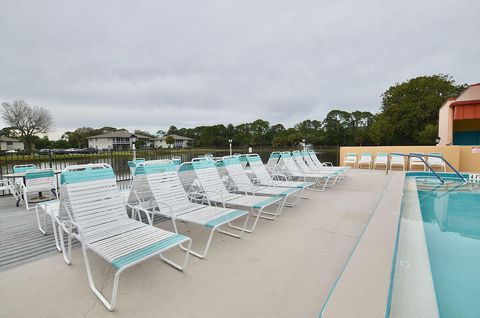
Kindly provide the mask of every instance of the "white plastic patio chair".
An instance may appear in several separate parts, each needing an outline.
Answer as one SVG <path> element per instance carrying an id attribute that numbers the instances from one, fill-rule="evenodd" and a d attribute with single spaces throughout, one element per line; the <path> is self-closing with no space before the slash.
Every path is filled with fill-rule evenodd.
<path id="1" fill-rule="evenodd" d="M 372 154 L 370 153 L 361 153 L 361 155 L 359 161 L 357 162 L 357 166 L 359 169 L 363 166 L 367 165 L 369 170 L 372 169 Z"/>
<path id="2" fill-rule="evenodd" d="M 224 207 L 240 208 L 249 210 L 256 219 L 249 229 L 245 228 L 245 231 L 250 233 L 254 231 L 260 217 L 266 219 L 273 220 L 274 218 L 266 216 L 265 208 L 273 205 L 277 205 L 277 209 L 274 213 L 277 215 L 281 213 L 281 209 L 283 206 L 279 204 L 283 199 L 282 197 L 271 197 L 267 198 L 258 196 L 237 194 L 238 193 L 230 193 L 226 186 L 223 182 L 218 172 L 214 162 L 201 158 L 194 158 L 191 163 L 183 163 L 179 171 L 192 169 L 195 173 L 197 180 L 202 192 L 207 200 L 212 204 Z M 242 229 L 233 225 L 232 225 L 233 228 Z"/>
<path id="3" fill-rule="evenodd" d="M 357 157 L 356 153 L 347 153 L 347 154 L 344 160 L 344 164 L 345 166 L 349 166 L 350 165 L 354 167 L 352 168 L 356 168 L 357 166 Z"/>
<path id="4" fill-rule="evenodd" d="M 115 307 L 119 278 L 120 274 L 126 269 L 155 256 L 159 255 L 163 261 L 179 270 L 183 270 L 187 263 L 189 254 L 187 251 L 182 266 L 164 257 L 163 252 L 187 242 L 189 251 L 191 244 L 191 239 L 185 236 L 160 229 L 129 218 L 124 202 L 123 195 L 119 193 L 115 176 L 111 167 L 106 164 L 89 164 L 88 165 L 68 166 L 61 174 L 61 190 L 60 217 L 69 218 L 59 226 L 62 249 L 66 263 L 70 264 L 71 242 L 72 238 L 78 239 L 81 243 L 89 284 L 94 293 L 111 312 Z M 88 253 L 89 249 L 109 263 L 116 271 L 113 284 L 111 300 L 110 303 L 95 286 L 92 276 Z M 63 231 L 68 231 L 68 249 L 64 248 Z"/>
<path id="5" fill-rule="evenodd" d="M 39 193 L 46 192 L 50 193 L 51 191 L 54 195 L 54 198 L 58 199 L 57 180 L 53 169 L 49 168 L 45 169 L 41 169 L 31 170 L 26 171 L 24 179 L 25 179 L 25 184 L 22 184 L 20 188 L 20 192 L 24 202 L 27 211 L 30 209 L 35 208 L 35 206 L 30 206 L 29 198 L 32 195 L 39 195 Z M 46 195 L 44 199 L 39 198 L 40 201 L 47 201 L 52 200 L 52 197 Z"/>
<path id="6" fill-rule="evenodd" d="M 250 179 L 241 164 L 239 157 L 233 156 L 224 156 L 221 161 L 217 161 L 217 166 L 222 166 L 225 168 L 232 183 L 232 190 L 236 192 L 260 196 L 278 197 L 279 196 L 283 198 L 281 205 L 293 206 L 299 203 L 301 189 L 297 188 L 292 188 L 288 189 L 280 187 L 255 185 Z M 289 199 L 293 197 L 293 201 Z"/>
<path id="7" fill-rule="evenodd" d="M 178 233 L 177 222 L 184 222 L 192 224 L 200 225 L 209 230 L 209 236 L 203 252 L 197 252 L 191 249 L 190 253 L 200 258 L 206 257 L 215 231 L 234 237 L 239 238 L 243 232 L 248 221 L 249 211 L 236 210 L 205 205 L 191 202 L 181 183 L 176 166 L 171 160 L 153 160 L 147 161 L 138 165 L 129 201 L 133 205 L 145 206 L 145 200 L 151 201 L 146 205 L 152 207 L 148 209 L 138 208 L 151 215 L 149 222 L 153 225 L 154 216 L 158 214 L 171 219 L 176 233 Z M 239 235 L 223 230 L 221 226 L 228 225 L 230 226 L 232 222 L 241 218 L 245 218 L 243 226 Z M 199 195 L 192 195 L 193 198 L 199 199 Z"/>
<path id="8" fill-rule="evenodd" d="M 425 164 L 420 158 L 416 157 L 410 157 L 409 160 L 409 170 L 413 170 L 413 168 L 417 167 L 421 167 L 423 171 L 426 171 L 426 166 Z M 425 160 L 424 153 L 419 152 L 421 153 L 415 153 L 415 155 L 419 155 L 423 157 Z"/>
<path id="9" fill-rule="evenodd" d="M 390 170 L 391 170 L 395 167 L 401 167 L 403 171 L 406 167 L 405 162 L 405 157 L 401 155 L 393 154 L 391 154 L 390 157 Z"/>
<path id="10" fill-rule="evenodd" d="M 429 153 L 428 156 L 427 162 L 432 168 L 438 168 L 438 167 L 442 170 L 440 171 L 446 172 L 446 163 L 441 159 L 442 155 L 441 153 L 437 153 L 431 152 L 433 153 Z"/>
<path id="11" fill-rule="evenodd" d="M 258 184 L 262 185 L 279 187 L 290 188 L 298 188 L 303 190 L 314 185 L 314 182 L 288 181 L 288 177 L 283 174 L 279 174 L 275 175 L 276 179 L 272 177 L 263 164 L 259 155 L 257 154 L 247 154 L 247 159 L 252 172 L 255 176 L 255 180 Z"/>
<path id="12" fill-rule="evenodd" d="M 377 153 L 375 158 L 374 161 L 373 168 L 375 169 L 378 167 L 376 166 L 384 167 L 386 170 L 388 166 L 388 154 L 386 153 L 380 152 L 382 153 Z"/>

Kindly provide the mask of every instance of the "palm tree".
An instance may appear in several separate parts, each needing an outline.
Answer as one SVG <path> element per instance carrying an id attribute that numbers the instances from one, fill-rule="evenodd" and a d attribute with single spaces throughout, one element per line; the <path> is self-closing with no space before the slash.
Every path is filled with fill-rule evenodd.
<path id="1" fill-rule="evenodd" d="M 171 145 L 175 143 L 175 140 L 173 136 L 167 136 L 165 142 L 166 140 L 166 142 L 169 146 L 170 144 L 170 148 L 174 148 L 172 147 L 171 146 Z"/>

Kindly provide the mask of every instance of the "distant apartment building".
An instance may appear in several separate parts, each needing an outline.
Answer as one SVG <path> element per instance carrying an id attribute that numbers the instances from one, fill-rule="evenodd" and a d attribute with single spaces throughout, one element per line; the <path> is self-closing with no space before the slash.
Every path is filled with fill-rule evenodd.
<path id="1" fill-rule="evenodd" d="M 88 138 L 88 144 L 89 148 L 95 148 L 100 150 L 104 149 L 113 150 L 128 150 L 131 146 L 131 142 L 130 138 L 132 133 L 125 131 L 117 131 L 89 137 Z M 136 134 L 137 140 L 143 140 L 146 147 L 150 147 L 152 143 L 152 138 L 147 136 L 141 135 Z"/>
<path id="2" fill-rule="evenodd" d="M 456 98 L 449 98 L 439 110 L 439 131 L 438 135 L 440 138 L 439 146 L 452 145 L 480 145 L 480 83 L 470 86 Z"/>
<path id="3" fill-rule="evenodd" d="M 9 150 L 24 150 L 24 144 L 22 141 L 12 138 L 4 136 L 0 136 L 0 150 L 8 151 Z"/>
<path id="4" fill-rule="evenodd" d="M 182 136 L 171 134 L 173 135 L 167 135 L 160 137 L 156 138 L 154 141 L 154 147 L 157 148 L 186 148 L 188 147 L 188 143 L 189 141 L 193 141 L 194 139 Z M 174 143 L 173 144 L 169 144 L 167 143 L 167 139 L 169 136 L 173 137 L 174 141 Z"/>

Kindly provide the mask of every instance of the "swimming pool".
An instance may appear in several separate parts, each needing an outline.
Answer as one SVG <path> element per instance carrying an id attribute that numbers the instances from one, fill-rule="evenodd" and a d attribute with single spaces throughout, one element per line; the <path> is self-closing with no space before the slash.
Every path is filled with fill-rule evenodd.
<path id="1" fill-rule="evenodd" d="M 480 192 L 477 185 L 468 184 L 464 185 L 458 182 L 450 182 L 446 185 L 440 185 L 429 178 L 411 177 L 406 181 L 402 210 L 402 216 L 399 235 L 392 303 L 391 317 L 410 317 L 415 311 L 419 316 L 432 317 L 480 317 Z"/>

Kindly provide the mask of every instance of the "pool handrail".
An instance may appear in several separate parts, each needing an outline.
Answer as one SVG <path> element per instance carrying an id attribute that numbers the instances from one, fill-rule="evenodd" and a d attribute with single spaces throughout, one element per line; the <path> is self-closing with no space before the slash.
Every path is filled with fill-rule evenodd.
<path id="1" fill-rule="evenodd" d="M 440 181 L 443 185 L 444 181 L 443 178 L 436 172 L 424 158 L 425 154 L 412 153 L 408 154 L 398 153 L 392 153 L 389 155 L 396 155 L 405 156 L 411 158 L 417 158 L 422 161 L 425 165 Z M 455 173 L 460 179 L 467 183 L 469 183 L 468 182 L 462 174 L 455 168 L 441 155 L 433 155 L 432 153 L 431 157 L 435 157 L 440 159 L 448 165 Z M 388 173 L 388 168 L 387 166 L 386 173 L 387 175 Z"/>

